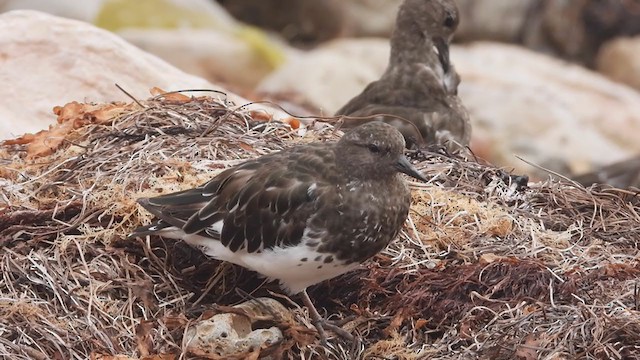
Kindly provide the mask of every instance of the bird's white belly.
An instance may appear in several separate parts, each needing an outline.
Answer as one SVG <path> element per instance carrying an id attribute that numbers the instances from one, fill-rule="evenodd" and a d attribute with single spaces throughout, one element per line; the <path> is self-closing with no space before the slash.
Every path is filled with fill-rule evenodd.
<path id="1" fill-rule="evenodd" d="M 273 280 L 279 280 L 282 287 L 291 294 L 296 294 L 310 286 L 353 270 L 359 267 L 359 263 L 353 263 L 346 265 L 343 261 L 339 261 L 329 254 L 322 254 L 317 252 L 312 248 L 304 244 L 290 247 L 267 249 L 259 253 L 251 253 L 241 250 L 234 253 L 216 240 L 198 235 L 184 235 L 180 237 L 190 244 L 199 248 L 206 254 L 216 259 L 230 262 L 257 272 L 266 277 Z M 332 261 L 326 262 L 327 257 L 331 257 Z"/>

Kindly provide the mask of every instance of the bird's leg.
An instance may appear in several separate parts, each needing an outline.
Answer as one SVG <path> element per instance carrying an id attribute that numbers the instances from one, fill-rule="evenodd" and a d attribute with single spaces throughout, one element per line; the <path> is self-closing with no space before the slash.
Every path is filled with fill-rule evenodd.
<path id="1" fill-rule="evenodd" d="M 319 314 L 317 310 L 311 301 L 305 289 L 300 294 L 302 298 L 304 303 L 308 310 L 313 324 L 317 330 L 322 344 L 325 345 L 327 344 L 327 339 L 326 334 L 323 327 L 323 320 Z"/>
<path id="2" fill-rule="evenodd" d="M 322 318 L 313 304 L 307 293 L 305 288 L 300 294 L 306 307 L 307 307 L 313 324 L 316 328 L 320 337 L 321 343 L 326 346 L 327 340 L 326 334 L 324 330 L 326 328 L 332 331 L 338 335 L 350 341 L 354 341 L 354 337 L 348 332 L 342 328 L 331 323 L 327 321 Z"/>

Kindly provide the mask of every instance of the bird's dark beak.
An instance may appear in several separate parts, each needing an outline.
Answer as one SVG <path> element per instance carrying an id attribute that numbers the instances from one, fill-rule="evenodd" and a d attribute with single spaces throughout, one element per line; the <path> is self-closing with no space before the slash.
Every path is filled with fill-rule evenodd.
<path id="1" fill-rule="evenodd" d="M 450 67 L 450 56 L 449 45 L 445 38 L 440 37 L 436 37 L 433 39 L 435 47 L 438 53 L 438 57 L 441 64 L 445 73 L 449 71 Z"/>
<path id="2" fill-rule="evenodd" d="M 409 161 L 403 154 L 397 159 L 396 167 L 399 171 L 419 180 L 426 182 L 429 180 L 421 174 Z"/>

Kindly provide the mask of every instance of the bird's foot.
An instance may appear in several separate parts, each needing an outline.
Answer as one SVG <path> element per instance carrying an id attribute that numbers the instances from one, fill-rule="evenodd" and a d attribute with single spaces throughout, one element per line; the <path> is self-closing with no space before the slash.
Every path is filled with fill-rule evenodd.
<path id="1" fill-rule="evenodd" d="M 320 322 L 320 326 L 324 329 L 331 331 L 337 335 L 348 341 L 352 342 L 356 339 L 355 338 L 351 333 L 339 326 L 327 320 L 321 320 Z M 326 343 L 326 338 L 325 341 Z"/>
<path id="2" fill-rule="evenodd" d="M 333 323 L 322 318 L 317 311 L 315 307 L 312 303 L 306 291 L 302 291 L 301 294 L 303 301 L 308 309 L 311 319 L 312 323 L 317 330 L 320 338 L 321 344 L 326 347 L 328 343 L 327 340 L 328 339 L 326 334 L 325 329 L 331 331 L 337 335 L 349 341 L 353 342 L 355 339 L 353 335 L 339 326 Z"/>

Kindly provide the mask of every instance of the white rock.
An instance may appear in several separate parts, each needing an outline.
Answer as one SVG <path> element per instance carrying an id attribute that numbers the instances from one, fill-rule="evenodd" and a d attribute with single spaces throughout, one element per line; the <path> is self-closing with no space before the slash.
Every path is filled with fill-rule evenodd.
<path id="1" fill-rule="evenodd" d="M 465 47 L 455 47 L 451 55 L 462 78 L 462 84 L 459 94 L 472 116 L 473 136 L 472 147 L 482 156 L 488 157 L 496 164 L 513 166 L 522 171 L 530 171 L 530 168 L 513 156 L 517 155 L 541 165 L 552 167 L 566 160 L 570 171 L 578 173 L 590 169 L 593 163 L 602 164 L 623 159 L 640 151 L 640 142 L 637 135 L 640 131 L 640 94 L 632 89 L 616 83 L 593 71 L 515 46 L 492 43 L 478 43 Z M 561 165 L 553 170 L 564 170 Z"/>
<path id="2" fill-rule="evenodd" d="M 272 54 L 277 58 L 286 58 L 287 47 L 268 38 L 263 34 L 255 31 L 255 37 L 262 37 L 261 47 L 257 48 L 236 33 L 206 29 L 128 29 L 117 32 L 126 40 L 144 50 L 160 57 L 173 65 L 190 73 L 207 79 L 213 82 L 230 84 L 246 89 L 253 89 L 261 79 L 274 70 L 276 59 L 271 61 L 267 55 Z"/>
<path id="3" fill-rule="evenodd" d="M 462 79 L 459 95 L 470 112 L 473 128 L 472 147 L 478 155 L 498 165 L 512 167 L 521 172 L 533 173 L 535 169 L 518 160 L 514 154 L 554 170 L 578 173 L 589 170 L 592 165 L 620 160 L 640 152 L 640 143 L 637 139 L 640 128 L 640 94 L 632 89 L 609 80 L 598 73 L 515 46 L 493 43 L 478 43 L 467 46 L 454 46 L 452 52 L 453 61 Z M 370 82 L 378 78 L 386 66 L 388 54 L 388 41 L 383 39 L 375 40 L 344 39 L 300 56 L 270 76 L 261 85 L 259 89 L 272 92 L 295 90 L 329 116 Z"/>
<path id="4" fill-rule="evenodd" d="M 282 331 L 276 326 L 253 329 L 259 319 L 275 322 L 294 322 L 291 314 L 284 306 L 274 299 L 262 297 L 247 301 L 234 307 L 244 311 L 247 316 L 236 313 L 221 313 L 205 320 L 197 320 L 188 327 L 184 339 L 187 349 L 195 353 L 215 357 L 230 357 L 248 353 L 280 343 L 284 338 Z"/>
<path id="5" fill-rule="evenodd" d="M 203 79 L 184 73 L 162 60 L 139 49 L 113 34 L 82 22 L 60 18 L 38 12 L 21 10 L 0 14 L 0 81 L 3 85 L 0 89 L 0 97 L 2 101 L 0 124 L 0 139 L 7 138 L 27 132 L 34 132 L 45 128 L 56 120 L 51 108 L 72 101 L 108 102 L 121 100 L 131 102 L 129 98 L 115 87 L 116 82 L 136 98 L 145 99 L 150 97 L 149 89 L 155 86 L 167 91 L 186 89 L 211 89 L 224 90 Z M 228 98 L 238 104 L 246 104 L 246 100 L 230 93 Z"/>
<path id="6" fill-rule="evenodd" d="M 281 93 L 294 92 L 302 94 L 307 102 L 318 109 L 318 113 L 327 116 L 332 116 L 347 100 L 361 92 L 368 83 L 380 76 L 386 67 L 388 59 L 389 47 L 387 39 L 373 38 L 365 39 L 340 39 L 329 42 L 309 52 L 290 56 L 287 63 L 266 77 L 257 87 L 258 92 L 275 93 Z"/>

